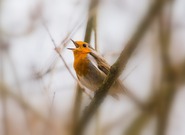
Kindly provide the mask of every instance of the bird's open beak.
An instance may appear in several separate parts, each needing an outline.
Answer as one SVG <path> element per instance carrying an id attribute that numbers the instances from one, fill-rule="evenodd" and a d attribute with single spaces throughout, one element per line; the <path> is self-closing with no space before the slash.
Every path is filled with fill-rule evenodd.
<path id="1" fill-rule="evenodd" d="M 79 46 L 74 40 L 70 39 L 74 44 L 77 49 Z M 66 48 L 70 50 L 75 50 L 75 48 Z"/>

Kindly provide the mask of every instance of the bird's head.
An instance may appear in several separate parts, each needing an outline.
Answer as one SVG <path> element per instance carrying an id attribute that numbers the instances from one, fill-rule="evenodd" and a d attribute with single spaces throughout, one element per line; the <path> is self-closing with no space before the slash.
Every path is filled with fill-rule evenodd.
<path id="1" fill-rule="evenodd" d="M 68 48 L 68 49 L 73 51 L 75 53 L 83 53 L 87 54 L 91 52 L 91 49 L 88 43 L 81 41 L 73 41 L 71 38 L 71 40 L 74 44 L 76 48 Z"/>

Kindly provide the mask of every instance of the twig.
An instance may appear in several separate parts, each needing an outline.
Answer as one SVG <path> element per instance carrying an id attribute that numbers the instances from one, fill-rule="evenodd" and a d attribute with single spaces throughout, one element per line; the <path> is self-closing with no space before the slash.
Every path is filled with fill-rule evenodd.
<path id="1" fill-rule="evenodd" d="M 71 134 L 74 134 L 75 130 L 74 130 L 76 127 L 79 119 L 81 107 L 82 101 L 82 91 L 83 91 L 81 87 L 80 87 L 77 83 L 75 96 L 73 110 L 72 115 L 72 119 L 73 123 L 72 130 Z"/>
<path id="2" fill-rule="evenodd" d="M 169 57 L 167 53 L 169 44 L 170 36 L 170 32 L 169 28 L 170 24 L 165 31 L 161 31 L 159 35 L 161 35 L 159 37 L 161 44 L 161 50 L 163 69 L 162 73 L 163 73 L 161 85 L 158 92 L 154 95 L 150 99 L 148 103 L 148 111 L 146 112 L 144 112 L 138 117 L 139 121 L 135 121 L 130 127 L 129 130 L 126 135 L 136 135 L 140 133 L 143 126 L 139 126 L 142 125 L 143 125 L 143 121 L 149 120 L 147 117 L 147 119 L 143 116 L 150 116 L 149 118 L 155 114 L 157 113 L 158 115 L 158 127 L 157 134 L 159 135 L 163 135 L 165 132 L 167 121 L 168 116 L 170 108 L 174 94 L 175 91 L 173 90 L 175 89 L 174 85 L 175 79 L 173 75 L 173 71 L 170 64 Z M 164 30 L 164 28 L 163 24 L 164 23 L 160 24 L 160 30 Z M 134 132 L 135 130 L 136 127 L 138 132 Z M 145 122 L 144 122 L 145 124 L 147 123 Z"/>
<path id="3" fill-rule="evenodd" d="M 23 95 L 21 87 L 20 80 L 18 76 L 16 68 L 13 60 L 10 54 L 7 52 L 6 54 L 9 60 L 10 66 L 12 69 L 12 70 L 15 80 L 17 87 L 17 88 L 19 91 L 18 92 L 20 96 L 20 98 L 24 99 L 22 98 L 24 98 Z M 28 113 L 23 107 L 23 111 L 25 119 L 26 125 L 25 125 L 29 133 L 31 133 L 30 125 L 29 124 Z"/>
<path id="4" fill-rule="evenodd" d="M 0 91 L 2 102 L 2 111 L 3 119 L 2 117 L 3 121 L 2 119 L 3 124 L 2 122 L 3 125 L 4 135 L 9 135 L 8 121 L 7 117 L 8 119 L 7 114 L 8 114 L 7 109 L 7 99 L 6 101 L 7 98 L 6 93 L 5 93 L 2 91 Z"/>
<path id="5" fill-rule="evenodd" d="M 60 43 L 58 47 L 59 49 L 60 47 L 60 53 L 62 53 L 64 49 L 67 45 L 69 41 L 71 38 L 75 33 L 82 25 L 86 20 L 86 16 L 83 18 L 80 17 L 78 20 L 76 25 L 74 25 L 74 27 L 70 30 L 66 36 Z M 54 57 L 54 60 L 53 61 L 49 67 L 46 71 L 46 72 L 50 70 L 51 72 L 52 68 L 53 70 L 55 66 L 57 61 L 59 60 L 57 58 L 59 57 Z M 88 20 L 89 20 L 93 17 L 96 12 L 94 11 L 96 11 L 96 7 L 92 8 L 94 9 L 91 9 L 89 14 L 88 15 Z M 83 14 L 85 13 L 83 12 L 82 12 Z"/>
<path id="6" fill-rule="evenodd" d="M 97 29 L 97 14 L 98 13 L 94 14 L 93 20 L 93 24 L 94 36 L 94 46 L 96 51 L 98 51 L 98 45 L 97 41 L 98 43 Z M 97 110 L 96 115 L 95 113 L 96 123 L 96 129 L 95 134 L 98 135 L 100 134 L 100 113 L 101 115 L 100 110 L 101 109 Z M 97 8 L 97 5 L 96 6 Z"/>
<path id="7" fill-rule="evenodd" d="M 73 129 L 72 134 L 75 135 L 76 133 L 76 129 L 78 125 L 77 125 L 79 120 L 79 116 L 82 100 L 82 91 L 84 91 L 83 88 L 82 88 L 77 85 L 77 90 L 75 98 L 74 108 L 73 113 Z M 88 42 L 88 44 L 91 40 L 91 35 L 93 28 L 94 15 L 95 16 L 96 16 L 94 12 L 95 12 L 96 8 L 98 3 L 97 0 L 91 0 L 90 6 L 88 14 L 88 20 L 85 34 L 84 41 Z M 92 13 L 93 11 L 93 15 Z"/>
<path id="8" fill-rule="evenodd" d="M 170 6 L 168 12 L 169 10 L 167 17 L 167 21 L 165 20 L 168 24 L 164 24 L 164 11 L 161 12 L 159 20 L 159 37 L 161 48 L 162 74 L 163 72 L 162 80 L 160 88 L 161 94 L 159 95 L 158 110 L 158 127 L 157 134 L 160 135 L 164 135 L 166 130 L 168 119 L 171 107 L 172 102 L 174 98 L 175 92 L 175 79 L 174 74 L 168 53 L 169 47 L 171 42 L 172 26 L 173 10 L 174 2 L 173 0 L 170 0 L 169 5 Z"/>
<path id="9" fill-rule="evenodd" d="M 3 88 L 0 87 L 0 92 L 1 96 L 0 94 L 2 102 L 2 106 L 3 120 L 3 125 L 4 135 L 8 135 L 9 134 L 8 131 L 9 131 L 8 128 L 7 113 L 7 106 L 6 102 L 7 96 L 5 92 L 3 92 Z M 4 54 L 3 50 L 0 50 L 1 51 L 1 55 L 0 59 L 2 60 L 0 60 L 1 64 L 0 62 L 1 66 L 0 76 L 1 74 L 0 78 L 1 76 L 0 80 L 1 79 L 0 81 L 4 81 L 4 68 L 3 70 L 4 64 L 4 60 L 3 62 L 4 56 L 3 58 Z"/>
<path id="10" fill-rule="evenodd" d="M 56 92 L 54 91 L 52 98 L 51 104 L 49 110 L 48 119 L 52 119 L 53 111 L 53 107 L 54 103 L 55 95 Z M 45 128 L 43 132 L 45 132 L 42 134 L 46 135 L 49 135 L 51 132 L 51 126 L 50 128 L 51 124 L 49 123 L 48 122 L 45 126 Z"/>
<path id="11" fill-rule="evenodd" d="M 31 112 L 36 116 L 45 122 L 49 121 L 46 119 L 48 118 L 46 118 L 41 114 L 38 112 L 28 103 L 18 95 L 11 91 L 4 83 L 0 82 L 0 88 L 1 92 L 3 92 L 8 96 L 12 97 L 13 99 L 19 103 L 19 105 L 20 105 L 24 108 L 30 110 L 30 112 Z"/>
<path id="12" fill-rule="evenodd" d="M 98 51 L 98 42 L 97 29 L 97 13 L 93 20 L 95 21 L 93 21 L 94 35 L 94 39 L 95 43 L 94 41 L 95 45 L 95 50 Z"/>
<path id="13" fill-rule="evenodd" d="M 56 91 L 54 91 L 53 94 L 51 103 L 50 108 L 50 117 L 52 115 L 54 102 Z"/>
<path id="14" fill-rule="evenodd" d="M 113 65 L 110 70 L 110 72 L 101 86 L 98 90 L 90 104 L 87 108 L 86 111 L 82 117 L 80 121 L 76 130 L 76 135 L 81 135 L 83 131 L 90 119 L 96 111 L 97 109 L 104 99 L 109 89 L 112 85 L 117 79 L 125 67 L 127 63 L 133 52 L 137 46 L 145 32 L 152 22 L 154 18 L 159 12 L 162 7 L 167 0 L 156 0 L 153 5 L 150 9 L 146 17 L 143 21 L 134 35 L 131 39 L 129 43 L 127 44 L 125 48 L 121 53 L 119 57 L 115 63 Z"/>
<path id="15" fill-rule="evenodd" d="M 66 68 L 69 72 L 73 79 L 82 87 L 83 87 L 80 83 L 76 78 L 68 66 L 66 62 L 60 52 L 60 48 L 57 48 L 57 46 L 49 31 L 48 27 L 43 23 L 43 25 L 47 32 L 55 48 L 55 50 L 63 62 Z M 83 92 L 91 99 L 93 98 L 84 90 Z"/>
<path id="16" fill-rule="evenodd" d="M 131 73 L 132 74 L 139 65 L 138 63 L 130 72 L 126 74 L 122 80 L 123 81 L 127 79 L 128 77 L 128 75 L 129 77 Z"/>
<path id="17" fill-rule="evenodd" d="M 142 113 L 135 119 L 131 125 L 126 131 L 126 132 L 122 134 L 124 135 L 136 135 L 140 134 L 143 128 L 149 121 L 151 117 L 152 115 L 153 117 L 153 114 L 148 112 L 144 112 Z"/>
<path id="18" fill-rule="evenodd" d="M 104 135 L 105 135 L 111 131 L 113 129 L 122 124 L 123 124 L 123 121 L 126 125 L 127 121 L 128 119 L 129 121 L 129 116 L 133 116 L 131 115 L 135 113 L 135 110 L 130 110 L 130 111 L 123 115 L 122 115 L 114 120 L 110 123 L 108 123 L 106 122 L 107 125 L 102 128 L 102 132 L 100 132 Z"/>
<path id="19" fill-rule="evenodd" d="M 60 49 L 58 48 L 57 47 L 57 46 L 49 31 L 48 27 L 43 23 L 43 25 L 47 32 L 55 48 L 55 50 L 63 62 L 65 66 L 73 78 L 73 79 L 77 81 L 76 77 L 74 76 L 72 72 L 68 66 L 66 62 L 60 53 Z"/>

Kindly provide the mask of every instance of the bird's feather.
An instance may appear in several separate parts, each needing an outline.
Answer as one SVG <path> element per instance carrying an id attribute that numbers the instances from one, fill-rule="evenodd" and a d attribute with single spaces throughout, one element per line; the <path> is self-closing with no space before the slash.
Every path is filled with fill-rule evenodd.
<path id="1" fill-rule="evenodd" d="M 98 66 L 97 66 L 99 69 L 100 70 L 106 74 L 107 76 L 110 70 L 110 66 L 111 67 L 103 57 L 96 51 L 91 47 L 90 46 L 91 50 L 90 55 L 93 57 L 96 62 Z M 116 84 L 117 87 L 118 85 L 117 92 L 119 93 L 123 93 L 123 94 L 127 93 L 126 89 L 119 79 L 115 82 Z"/>

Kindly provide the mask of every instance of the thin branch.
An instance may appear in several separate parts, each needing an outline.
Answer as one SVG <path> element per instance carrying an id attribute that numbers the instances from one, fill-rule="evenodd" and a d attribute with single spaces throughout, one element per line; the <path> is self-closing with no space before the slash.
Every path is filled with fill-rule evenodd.
<path id="1" fill-rule="evenodd" d="M 95 43 L 94 41 L 95 45 L 95 50 L 98 51 L 98 42 L 97 29 L 97 14 L 94 18 L 93 29 L 94 27 L 94 37 Z"/>
<path id="2" fill-rule="evenodd" d="M 40 119 L 44 121 L 45 122 L 46 122 L 48 121 L 46 117 L 41 114 L 36 110 L 28 103 L 27 102 L 27 101 L 23 99 L 18 95 L 11 91 L 4 83 L 0 82 L 0 89 L 1 91 L 0 92 L 2 92 L 6 94 L 6 95 L 12 97 L 16 102 L 17 100 L 17 104 L 18 102 L 20 106 L 21 105 L 23 108 L 27 109 Z"/>
<path id="3" fill-rule="evenodd" d="M 138 65 L 134 66 L 130 72 L 126 74 L 122 80 L 123 81 L 124 81 L 134 72 L 136 68 L 139 68 L 137 67 L 141 64 L 136 64 Z"/>
<path id="4" fill-rule="evenodd" d="M 98 13 L 94 14 L 93 20 L 93 24 L 94 36 L 94 46 L 96 51 L 98 51 L 98 45 L 97 41 L 98 43 L 97 29 L 97 14 Z M 96 129 L 95 134 L 98 135 L 100 134 L 100 113 L 101 115 L 100 110 L 101 109 L 97 110 L 96 115 L 95 113 L 96 122 L 95 126 L 96 124 Z"/>
<path id="5" fill-rule="evenodd" d="M 147 112 L 142 113 L 135 119 L 131 125 L 126 131 L 126 132 L 122 134 L 124 135 L 136 135 L 140 134 L 143 128 L 148 123 L 151 118 L 152 115 L 153 117 L 153 113 L 149 112 L 145 111 Z"/>
<path id="6" fill-rule="evenodd" d="M 75 130 L 74 130 L 76 127 L 77 126 L 80 114 L 81 107 L 82 101 L 82 92 L 83 90 L 77 83 L 75 96 L 73 109 L 72 116 L 73 125 L 71 134 L 74 134 Z"/>
<path id="7" fill-rule="evenodd" d="M 51 35 L 51 33 L 50 33 L 48 28 L 44 22 L 43 25 L 47 32 L 55 48 L 55 50 L 63 62 L 65 66 L 73 78 L 73 79 L 77 81 L 76 77 L 74 76 L 72 72 L 68 66 L 66 62 L 62 56 L 60 52 L 60 50 L 61 49 L 57 48 L 57 45 Z"/>
<path id="8" fill-rule="evenodd" d="M 47 32 L 55 48 L 55 50 L 63 62 L 66 68 L 69 72 L 72 77 L 80 86 L 81 87 L 83 87 L 80 83 L 76 78 L 72 72 L 67 64 L 67 63 L 64 59 L 60 52 L 60 48 L 57 47 L 57 45 L 51 35 L 47 26 L 45 26 L 47 25 L 43 23 L 43 25 Z M 83 92 L 91 99 L 93 98 L 84 90 Z"/>
<path id="9" fill-rule="evenodd" d="M 13 75 L 15 79 L 14 79 L 16 83 L 17 87 L 18 91 L 19 89 L 18 93 L 20 96 L 20 98 L 24 99 L 24 97 L 22 91 L 20 80 L 18 76 L 18 75 L 15 64 L 14 63 L 13 58 L 12 58 L 10 53 L 8 52 L 7 51 L 6 55 L 9 60 L 10 66 L 12 69 Z M 25 118 L 26 125 L 25 125 L 27 129 L 28 132 L 31 133 L 30 125 L 29 124 L 28 113 L 23 107 L 23 113 L 25 114 L 23 114 Z"/>
<path id="10" fill-rule="evenodd" d="M 49 111 L 49 117 L 51 118 L 53 111 L 53 107 L 56 94 L 56 91 L 54 91 L 53 94 L 51 103 Z"/>
<path id="11" fill-rule="evenodd" d="M 134 121 L 132 125 L 131 125 L 129 129 L 126 133 L 128 133 L 125 135 L 136 135 L 140 133 L 143 128 L 144 127 L 143 122 L 144 121 L 145 126 L 147 122 L 152 115 L 157 113 L 158 117 L 158 127 L 157 134 L 160 135 L 164 135 L 168 118 L 168 116 L 172 101 L 175 94 L 174 87 L 175 79 L 173 74 L 173 70 L 171 68 L 169 57 L 167 51 L 168 53 L 168 49 L 170 41 L 171 25 L 169 25 L 166 27 L 164 25 L 160 19 L 160 32 L 159 36 L 161 48 L 161 55 L 163 67 L 162 72 L 163 73 L 161 85 L 158 92 L 153 95 L 150 99 L 148 103 L 148 111 L 144 112 L 137 118 L 140 121 Z M 171 17 L 171 13 L 169 13 L 169 17 Z M 149 118 L 146 119 L 145 116 L 149 117 Z M 137 132 L 135 132 L 136 129 L 134 128 L 137 128 Z M 164 28 L 167 28 L 168 29 L 164 29 Z M 172 23 L 170 22 L 169 22 L 170 24 Z M 139 125 L 143 125 L 143 126 L 141 126 Z M 138 124 L 138 128 L 137 126 Z"/>
<path id="12" fill-rule="evenodd" d="M 60 51 L 60 53 L 62 53 L 64 49 L 68 44 L 68 42 L 69 42 L 71 38 L 82 25 L 86 20 L 87 17 L 86 16 L 82 18 L 80 16 L 76 24 L 67 34 L 65 38 L 61 41 L 58 47 Z M 46 71 L 46 72 L 50 70 L 54 69 L 55 65 L 56 67 L 56 62 L 58 61 L 58 57 L 54 57 L 54 59 L 52 63 L 51 63 L 49 67 Z M 96 12 L 96 7 L 92 8 L 94 9 L 91 9 L 89 14 L 88 15 L 88 21 L 93 17 Z M 87 11 L 83 11 L 82 14 L 82 16 L 84 16 L 84 12 L 85 12 Z"/>
<path id="13" fill-rule="evenodd" d="M 52 98 L 51 104 L 49 108 L 49 110 L 48 119 L 52 119 L 53 114 L 53 110 L 54 106 L 53 108 L 55 96 L 56 92 L 54 91 Z M 47 135 L 51 134 L 51 124 L 49 123 L 48 122 L 45 126 L 45 130 L 43 131 L 45 135 Z"/>
<path id="14" fill-rule="evenodd" d="M 1 101 L 2 107 L 2 116 L 3 118 L 2 123 L 3 127 L 4 135 L 8 135 L 9 133 L 8 126 L 7 107 L 7 97 L 6 93 L 3 92 L 1 86 L 0 89 L 0 95 L 1 99 L 2 103 Z M 0 69 L 0 81 L 4 81 L 4 58 L 5 50 L 1 50 L 0 48 L 0 63 L 1 64 Z M 0 46 L 1 48 L 2 43 L 3 44 L 0 38 Z"/>
<path id="15" fill-rule="evenodd" d="M 5 93 L 2 91 L 0 91 L 2 102 L 1 100 L 2 108 L 2 116 L 3 114 L 2 119 L 3 119 L 2 122 L 3 125 L 4 135 L 9 135 L 8 121 L 7 117 L 8 119 L 7 113 L 8 115 L 7 108 L 7 97 L 6 93 Z"/>
<path id="16" fill-rule="evenodd" d="M 121 53 L 119 57 L 115 63 L 113 65 L 110 70 L 110 72 L 101 86 L 98 90 L 90 104 L 87 108 L 85 112 L 80 121 L 76 130 L 76 135 L 80 135 L 84 132 L 83 131 L 87 125 L 87 124 L 91 118 L 98 108 L 103 101 L 108 91 L 112 85 L 117 79 L 125 67 L 129 59 L 143 36 L 147 29 L 150 25 L 155 17 L 159 12 L 162 7 L 167 0 L 156 0 L 150 9 L 146 17 L 143 21 L 134 35 Z"/>
<path id="17" fill-rule="evenodd" d="M 124 126 L 122 125 L 126 125 L 127 121 L 129 120 L 129 116 L 133 116 L 131 115 L 135 113 L 135 110 L 133 109 L 131 110 L 125 114 L 122 115 L 114 120 L 110 123 L 108 123 L 106 122 L 107 125 L 104 126 L 101 131 L 102 131 L 101 134 L 105 135 L 111 131 L 115 128 L 121 125 Z"/>
<path id="18" fill-rule="evenodd" d="M 91 40 L 91 35 L 93 28 L 93 24 L 94 18 L 96 15 L 96 11 L 94 11 L 98 8 L 96 8 L 98 4 L 98 0 L 91 0 L 90 6 L 88 14 L 88 20 L 85 34 L 84 41 L 88 42 L 88 44 Z M 78 125 L 77 126 L 79 119 L 79 115 L 81 106 L 82 98 L 82 91 L 86 91 L 85 90 L 77 85 L 77 88 L 75 100 L 73 114 L 73 121 L 74 125 L 73 126 L 73 130 L 72 134 L 76 135 L 74 134 L 76 134 L 76 129 Z M 92 13 L 93 11 L 93 15 Z"/>
<path id="19" fill-rule="evenodd" d="M 162 80 L 160 88 L 161 93 L 159 96 L 158 101 L 159 99 L 158 106 L 158 127 L 157 134 L 160 135 L 164 135 L 166 130 L 168 119 L 172 103 L 173 100 L 175 95 L 175 79 L 173 70 L 171 65 L 169 56 L 168 52 L 171 41 L 172 27 L 173 12 L 174 2 L 175 1 L 171 0 L 168 5 L 169 7 L 168 14 L 164 14 L 166 13 L 163 11 L 161 13 L 159 20 L 159 37 L 161 48 L 161 53 L 162 69 L 163 77 L 162 75 Z M 164 21 L 164 17 L 168 19 Z"/>

